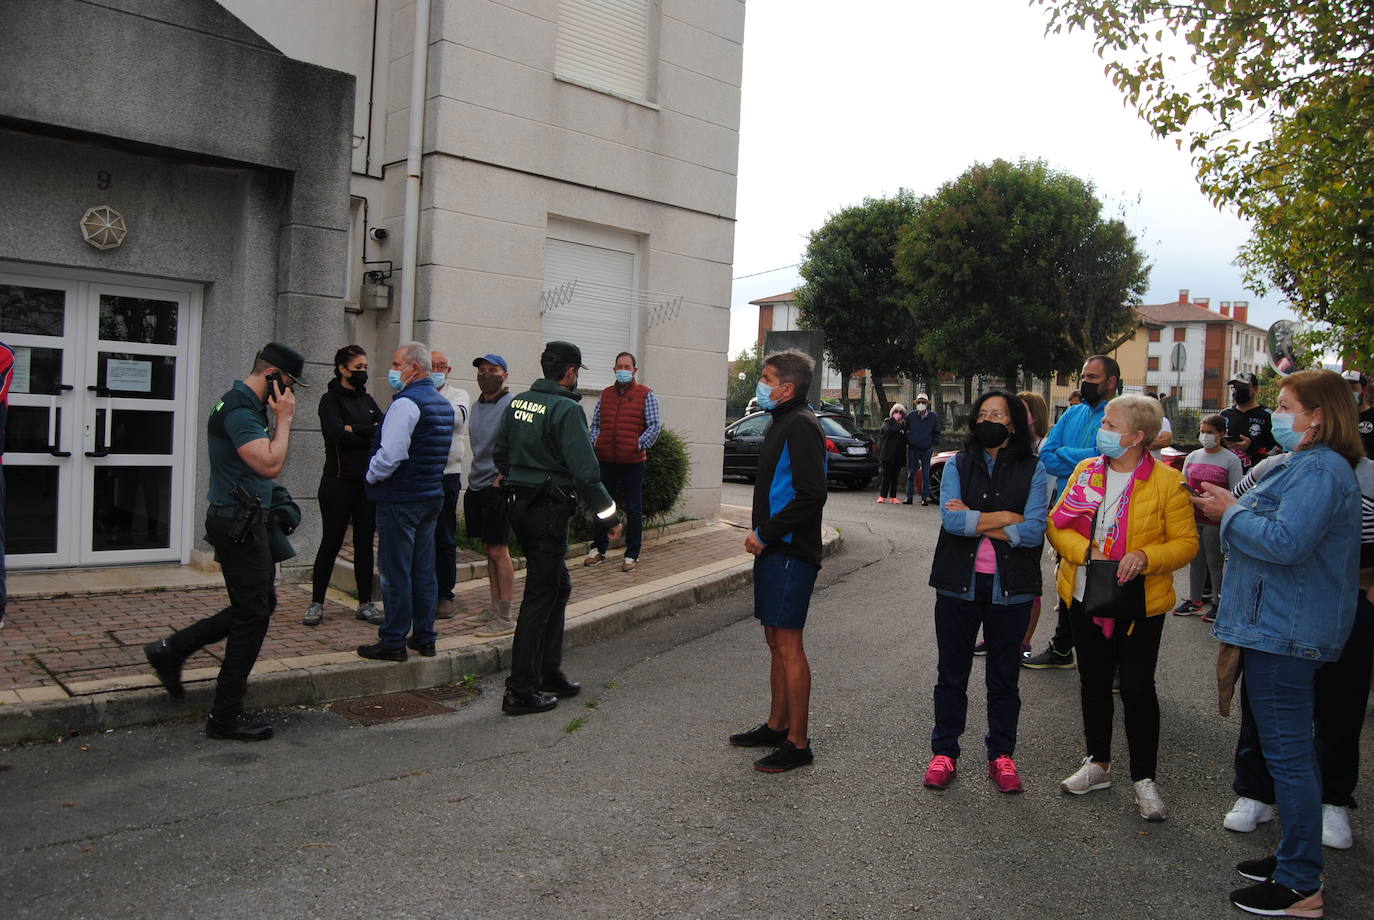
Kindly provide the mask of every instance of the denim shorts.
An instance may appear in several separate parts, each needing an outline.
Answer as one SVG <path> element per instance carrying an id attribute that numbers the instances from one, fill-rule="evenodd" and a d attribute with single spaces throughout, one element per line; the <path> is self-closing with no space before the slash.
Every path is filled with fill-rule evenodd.
<path id="1" fill-rule="evenodd" d="M 765 626 L 801 630 L 805 625 L 811 597 L 819 567 L 782 552 L 774 552 L 758 556 L 753 564 L 755 616 Z"/>

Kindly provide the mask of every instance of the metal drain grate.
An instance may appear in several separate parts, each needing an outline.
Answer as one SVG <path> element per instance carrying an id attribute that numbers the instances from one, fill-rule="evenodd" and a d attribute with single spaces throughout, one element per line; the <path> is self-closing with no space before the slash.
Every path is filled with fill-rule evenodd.
<path id="1" fill-rule="evenodd" d="M 480 693 L 474 688 L 469 688 L 459 684 L 451 684 L 432 688 L 414 691 L 415 695 L 434 701 L 465 703 L 477 697 Z"/>
<path id="2" fill-rule="evenodd" d="M 329 710 L 350 719 L 368 725 L 448 713 L 454 710 L 431 699 L 427 699 L 415 693 L 405 692 L 373 697 L 330 703 Z"/>

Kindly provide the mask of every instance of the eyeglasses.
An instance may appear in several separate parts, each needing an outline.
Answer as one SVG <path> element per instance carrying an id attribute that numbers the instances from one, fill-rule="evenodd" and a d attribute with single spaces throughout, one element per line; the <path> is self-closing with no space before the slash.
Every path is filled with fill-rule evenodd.
<path id="1" fill-rule="evenodd" d="M 976 418 L 977 421 L 983 421 L 987 420 L 999 422 L 1009 421 L 1011 417 L 1006 413 L 999 411 L 980 411 Z"/>

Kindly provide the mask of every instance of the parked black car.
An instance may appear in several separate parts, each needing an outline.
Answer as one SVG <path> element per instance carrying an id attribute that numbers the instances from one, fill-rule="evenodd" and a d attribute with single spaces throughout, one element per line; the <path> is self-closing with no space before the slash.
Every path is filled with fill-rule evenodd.
<path id="1" fill-rule="evenodd" d="M 816 413 L 826 438 L 828 480 L 842 482 L 855 489 L 867 488 L 879 469 L 872 439 L 861 433 L 849 418 L 838 412 L 823 410 Z M 727 425 L 724 431 L 724 453 L 723 476 L 742 476 L 752 481 L 757 473 L 759 455 L 766 431 L 773 417 L 767 412 L 755 412 Z"/>

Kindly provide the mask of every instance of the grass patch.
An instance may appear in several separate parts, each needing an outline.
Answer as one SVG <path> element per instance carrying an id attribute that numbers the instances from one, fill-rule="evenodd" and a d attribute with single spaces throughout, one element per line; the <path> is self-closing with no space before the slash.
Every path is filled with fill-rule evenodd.
<path id="1" fill-rule="evenodd" d="M 592 710 L 598 708 L 599 704 L 599 700 L 595 699 L 587 699 L 584 704 L 587 709 Z"/>
<path id="2" fill-rule="evenodd" d="M 564 733 L 570 734 L 577 731 L 588 722 L 588 716 L 577 716 L 569 721 L 562 729 Z"/>
<path id="3" fill-rule="evenodd" d="M 606 689 L 615 689 L 619 684 L 619 682 L 615 680 L 609 680 L 603 683 L 603 687 Z"/>
<path id="4" fill-rule="evenodd" d="M 471 690 L 475 690 L 479 676 L 473 673 L 463 675 L 458 682 L 464 689 Z"/>

